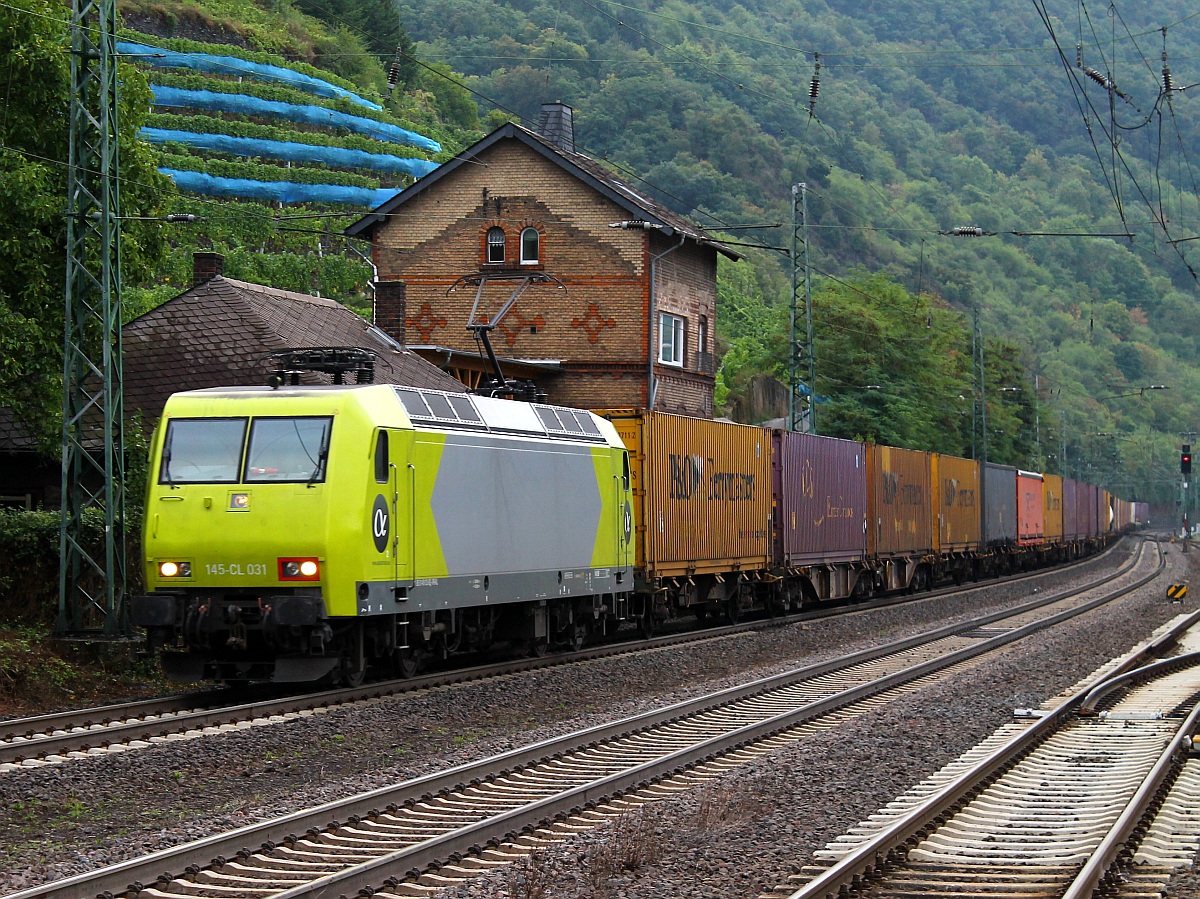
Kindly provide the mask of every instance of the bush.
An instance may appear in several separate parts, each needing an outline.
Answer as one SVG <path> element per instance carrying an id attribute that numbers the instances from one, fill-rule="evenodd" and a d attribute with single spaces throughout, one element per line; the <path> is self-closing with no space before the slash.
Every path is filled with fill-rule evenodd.
<path id="1" fill-rule="evenodd" d="M 51 625 L 57 617 L 59 579 L 61 514 L 57 511 L 30 511 L 0 508 L 0 556 L 6 563 L 0 570 L 0 619 L 6 623 L 39 626 Z M 126 571 L 128 593 L 140 589 L 141 575 L 139 563 L 140 543 L 137 533 L 138 510 L 127 510 Z M 82 542 L 88 552 L 103 555 L 104 517 L 100 510 L 90 509 L 84 512 Z"/>

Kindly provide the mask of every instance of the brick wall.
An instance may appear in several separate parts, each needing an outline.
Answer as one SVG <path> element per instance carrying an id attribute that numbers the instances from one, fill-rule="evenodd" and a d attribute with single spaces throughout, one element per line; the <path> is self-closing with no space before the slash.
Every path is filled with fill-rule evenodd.
<path id="1" fill-rule="evenodd" d="M 515 139 L 495 144 L 398 208 L 375 232 L 374 257 L 380 280 L 399 284 L 391 299 L 377 294 L 377 324 L 408 344 L 434 344 L 475 353 L 476 343 L 467 328 L 478 287 L 455 282 L 466 274 L 536 272 L 557 280 L 528 286 L 490 338 L 499 357 L 559 361 L 563 373 L 543 383 L 554 403 L 583 406 L 646 405 L 650 347 L 649 296 L 650 259 L 679 243 L 652 232 L 613 229 L 609 224 L 630 218 L 629 212 L 563 168 Z M 715 317 L 715 251 L 690 241 L 655 262 L 658 307 L 689 318 L 687 372 L 668 372 L 670 387 L 658 393 L 681 412 L 712 416 L 712 372 L 695 375 L 699 315 L 707 316 L 710 338 Z M 478 318 L 491 318 L 512 295 L 520 281 L 492 281 L 478 295 Z M 539 230 L 540 250 L 537 265 L 519 264 L 520 231 L 529 227 Z M 488 264 L 486 233 L 495 226 L 505 229 L 505 264 Z"/>

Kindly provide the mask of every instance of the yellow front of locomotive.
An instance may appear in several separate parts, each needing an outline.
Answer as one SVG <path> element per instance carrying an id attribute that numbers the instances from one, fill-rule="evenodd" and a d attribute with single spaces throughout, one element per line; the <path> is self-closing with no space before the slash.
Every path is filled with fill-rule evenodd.
<path id="1" fill-rule="evenodd" d="M 369 519 L 368 494 L 359 486 L 368 480 L 370 438 L 379 418 L 403 420 L 389 387 L 226 389 L 179 393 L 169 400 L 153 440 L 143 539 L 147 595 L 132 599 L 132 617 L 151 637 L 179 651 L 164 653 L 164 665 L 173 676 L 186 680 L 312 680 L 321 676 L 337 662 L 329 650 L 336 645 L 337 619 L 356 615 L 355 586 L 361 564 L 361 547 L 344 539 L 345 523 Z"/>

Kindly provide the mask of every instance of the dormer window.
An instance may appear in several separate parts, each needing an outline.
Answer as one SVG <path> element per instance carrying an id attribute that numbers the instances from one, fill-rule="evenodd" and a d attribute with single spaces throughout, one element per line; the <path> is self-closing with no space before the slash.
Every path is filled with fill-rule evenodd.
<path id="1" fill-rule="evenodd" d="M 522 230 L 520 238 L 520 264 L 525 265 L 539 264 L 540 259 L 540 235 L 537 229 L 533 227 L 528 227 Z"/>
<path id="2" fill-rule="evenodd" d="M 503 263 L 505 260 L 505 231 L 500 227 L 492 227 L 487 231 L 486 240 L 486 258 L 488 263 Z"/>

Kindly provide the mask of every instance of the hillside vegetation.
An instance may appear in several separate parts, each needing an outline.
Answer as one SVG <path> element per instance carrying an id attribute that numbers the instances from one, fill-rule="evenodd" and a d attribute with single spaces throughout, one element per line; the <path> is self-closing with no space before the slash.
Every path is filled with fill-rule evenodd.
<path id="1" fill-rule="evenodd" d="M 1180 0 L 1114 4 L 1111 15 L 1068 2 L 1047 3 L 1066 68 L 1034 3 L 1002 0 L 966 6 L 951 0 L 750 0 L 746 2 L 611 0 L 450 0 L 432 4 L 398 0 L 417 55 L 471 73 L 471 86 L 498 108 L 532 122 L 544 99 L 573 105 L 578 147 L 635 173 L 639 186 L 730 238 L 791 249 L 792 184 L 806 182 L 816 335 L 818 415 L 845 436 L 892 437 L 901 428 L 884 423 L 918 411 L 935 418 L 969 386 L 969 334 L 975 309 L 992 358 L 1011 357 L 1017 368 L 989 373 L 988 422 L 1004 420 L 1004 405 L 1022 403 L 1008 418 L 1023 434 L 991 434 L 995 459 L 1105 480 L 1115 488 L 1170 497 L 1176 488 L 1179 433 L 1196 427 L 1200 324 L 1195 305 L 1198 249 L 1164 241 L 1187 236 L 1198 215 L 1188 148 L 1196 146 L 1195 98 L 1180 90 L 1163 95 L 1160 71 L 1165 47 L 1176 87 L 1196 84 L 1199 24 Z M 723 271 L 720 334 L 737 351 L 725 359 L 721 378 L 737 394 L 758 369 L 786 379 L 791 263 L 784 251 L 751 251 L 752 277 Z M 907 307 L 906 321 L 893 315 L 876 359 L 928 332 L 930 304 L 959 312 L 954 352 L 965 357 L 968 382 L 914 383 L 864 359 L 857 373 L 843 366 L 847 296 L 868 308 Z M 1075 65 L 1077 41 L 1083 65 L 1116 81 L 1112 94 Z M 1120 141 L 1116 150 L 1106 141 L 1111 97 Z M 962 238 L 941 233 L 971 225 L 995 235 Z M 903 441 L 939 449 L 919 427 Z M 740 230 L 732 226 L 783 223 L 778 229 Z M 950 445 L 961 452 L 970 430 Z M 1129 234 L 1131 239 L 1079 235 Z"/>
<path id="2" fill-rule="evenodd" d="M 1200 24 L 1179 0 L 1114 5 L 1101 13 L 1061 0 L 997 0 L 967 8 L 950 0 L 754 0 L 747 2 L 617 0 L 332 0 L 122 0 L 123 38 L 183 50 L 228 53 L 317 74 L 382 104 L 381 117 L 440 141 L 443 160 L 507 116 L 535 123 L 541 101 L 560 100 L 574 106 L 577 146 L 637 186 L 745 249 L 748 260 L 719 269 L 719 400 L 730 413 L 753 419 L 783 414 L 778 403 L 761 405 L 763 377 L 788 381 L 793 185 L 805 183 L 816 355 L 817 424 L 822 432 L 971 455 L 983 449 L 983 419 L 972 345 L 975 331 L 986 347 L 987 448 L 994 460 L 1094 479 L 1135 498 L 1171 500 L 1177 487 L 1178 434 L 1196 428 L 1200 379 L 1200 318 L 1195 313 L 1199 243 L 1177 242 L 1199 218 L 1189 151 L 1200 135 L 1194 110 Z M 230 276 L 333 296 L 365 312 L 370 267 L 339 234 L 357 210 L 182 196 L 156 167 L 265 180 L 282 164 L 135 140 L 142 126 L 373 150 L 373 140 L 280 122 L 192 110 L 149 113 L 149 84 L 210 89 L 218 76 L 127 66 L 124 90 L 123 202 L 127 216 L 193 212 L 204 220 L 186 227 L 134 221 L 125 229 L 126 316 L 144 311 L 187 286 L 194 249 L 222 251 Z M 19 0 L 0 11 L 12 84 L 2 132 L 0 214 L 21 253 L 0 254 L 1 400 L 54 435 L 55 367 L 59 334 L 62 168 L 66 142 L 63 6 L 51 0 Z M 372 188 L 405 183 L 377 172 L 306 164 L 288 168 L 291 180 Z M 284 88 L 238 87 L 269 100 Z M 980 236 L 953 235 L 971 225 Z"/>

